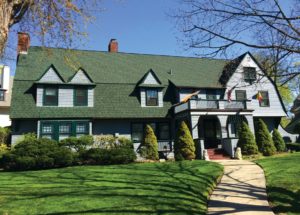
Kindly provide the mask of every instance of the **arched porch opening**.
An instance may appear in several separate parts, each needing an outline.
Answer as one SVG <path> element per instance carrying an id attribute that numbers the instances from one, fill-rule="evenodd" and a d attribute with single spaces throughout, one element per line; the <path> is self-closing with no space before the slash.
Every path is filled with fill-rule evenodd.
<path id="1" fill-rule="evenodd" d="M 221 125 L 219 120 L 217 116 L 210 116 L 206 115 L 204 116 L 200 116 L 198 124 L 198 130 L 199 138 L 204 140 L 204 145 L 206 149 L 213 148 L 217 148 L 221 143 Z"/>

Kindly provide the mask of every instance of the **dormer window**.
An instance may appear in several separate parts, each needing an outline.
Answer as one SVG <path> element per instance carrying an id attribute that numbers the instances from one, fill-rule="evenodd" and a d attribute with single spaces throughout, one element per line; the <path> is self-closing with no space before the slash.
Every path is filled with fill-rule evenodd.
<path id="1" fill-rule="evenodd" d="M 56 87 L 45 87 L 44 90 L 44 94 L 43 105 L 46 106 L 58 106 L 58 88 Z"/>
<path id="2" fill-rule="evenodd" d="M 88 90 L 85 88 L 81 87 L 78 87 L 74 88 L 74 106 L 87 106 L 88 104 Z"/>
<path id="3" fill-rule="evenodd" d="M 245 82 L 253 83 L 256 79 L 256 68 L 254 67 L 244 67 L 244 78 Z"/>
<path id="4" fill-rule="evenodd" d="M 158 106 L 158 90 L 156 89 L 147 89 L 146 92 L 146 106 Z"/>

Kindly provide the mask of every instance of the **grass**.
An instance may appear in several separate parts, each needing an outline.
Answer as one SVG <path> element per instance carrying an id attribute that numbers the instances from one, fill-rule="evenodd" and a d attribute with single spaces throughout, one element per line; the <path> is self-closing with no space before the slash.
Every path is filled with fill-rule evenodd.
<path id="1" fill-rule="evenodd" d="M 104 166 L 84 166 L 38 171 L 16 172 L 0 172 L 0 214 L 94 214 L 205 214 L 207 207 L 207 198 L 217 179 L 222 174 L 223 168 L 214 162 L 199 161 L 194 161 L 122 165 Z"/>
<path id="2" fill-rule="evenodd" d="M 291 154 L 285 154 L 262 159 L 255 161 L 262 166 L 265 172 L 266 177 L 267 181 L 267 193 L 273 209 L 275 213 L 294 214 L 300 214 L 300 167 L 299 163 L 300 159 L 300 153 L 295 153 Z"/>

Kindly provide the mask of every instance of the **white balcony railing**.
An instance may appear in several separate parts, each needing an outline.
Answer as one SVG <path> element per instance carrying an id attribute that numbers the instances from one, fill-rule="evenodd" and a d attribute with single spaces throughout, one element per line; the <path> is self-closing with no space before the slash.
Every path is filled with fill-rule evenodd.
<path id="1" fill-rule="evenodd" d="M 247 101 L 241 101 L 235 100 L 231 101 L 223 100 L 200 100 L 192 99 L 194 100 L 189 100 L 188 102 L 175 106 L 175 113 L 178 113 L 187 110 L 242 110 L 240 109 L 244 110 L 247 109 Z"/>

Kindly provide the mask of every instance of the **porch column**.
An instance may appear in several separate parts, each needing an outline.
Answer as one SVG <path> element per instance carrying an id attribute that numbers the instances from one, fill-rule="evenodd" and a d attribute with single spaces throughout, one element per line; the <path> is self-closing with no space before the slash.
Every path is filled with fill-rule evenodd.
<path id="1" fill-rule="evenodd" d="M 254 123 L 253 119 L 253 115 L 245 115 L 246 120 L 247 118 L 248 125 L 253 134 L 255 135 Z"/>
<path id="2" fill-rule="evenodd" d="M 191 132 L 193 139 L 197 139 L 199 138 L 198 129 L 198 124 L 200 116 L 191 116 Z"/>
<path id="3" fill-rule="evenodd" d="M 221 115 L 217 116 L 220 122 L 221 128 L 221 136 L 222 138 L 226 138 L 228 137 L 227 126 L 227 120 L 228 116 L 226 115 Z"/>

